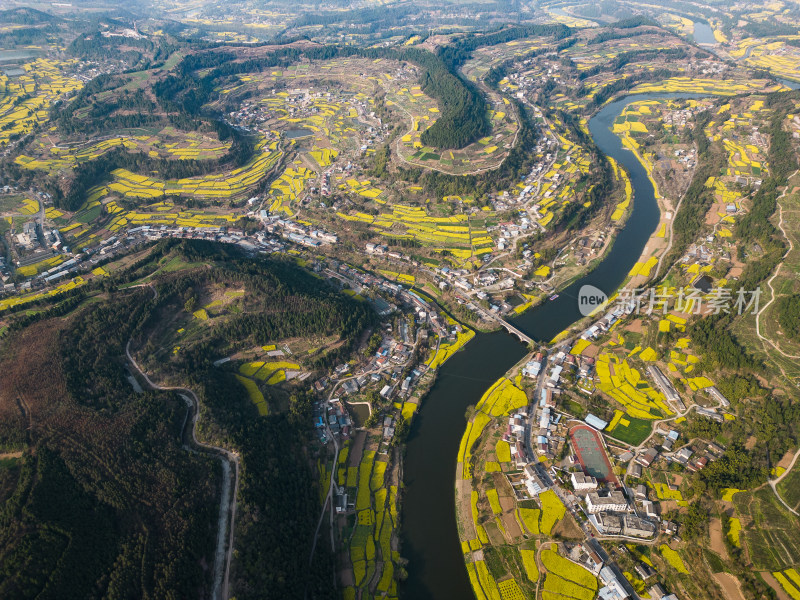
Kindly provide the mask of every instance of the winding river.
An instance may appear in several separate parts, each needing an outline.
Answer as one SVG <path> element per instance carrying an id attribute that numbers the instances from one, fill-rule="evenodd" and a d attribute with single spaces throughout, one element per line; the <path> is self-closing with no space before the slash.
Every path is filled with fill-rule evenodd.
<path id="1" fill-rule="evenodd" d="M 415 600 L 466 600 L 474 597 L 466 571 L 457 531 L 454 501 L 454 480 L 458 446 L 466 425 L 465 413 L 468 406 L 476 404 L 486 389 L 524 356 L 528 350 L 515 338 L 504 332 L 478 335 L 440 369 L 437 379 L 412 425 L 404 465 L 402 555 L 409 560 L 407 580 L 401 588 L 403 597 Z M 547 342 L 580 318 L 577 302 L 577 291 L 584 283 L 594 285 L 610 295 L 625 279 L 658 224 L 660 216 L 652 185 L 644 168 L 632 153 L 623 148 L 621 140 L 609 130 L 626 105 L 634 101 L 696 97 L 692 94 L 636 94 L 608 104 L 589 121 L 589 130 L 599 149 L 625 167 L 630 175 L 635 198 L 632 213 L 604 260 L 590 273 L 560 292 L 558 298 L 544 303 L 517 318 L 514 324 L 535 339 Z"/>

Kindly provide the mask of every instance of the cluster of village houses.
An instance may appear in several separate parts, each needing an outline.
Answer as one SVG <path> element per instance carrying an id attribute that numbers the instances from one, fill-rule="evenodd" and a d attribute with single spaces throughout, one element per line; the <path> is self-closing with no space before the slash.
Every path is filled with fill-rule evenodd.
<path id="1" fill-rule="evenodd" d="M 714 442 L 698 440 L 672 451 L 680 436 L 679 432 L 658 427 L 650 444 L 635 451 L 626 450 L 609 458 L 618 464 L 627 465 L 627 476 L 635 480 L 633 488 L 601 482 L 583 471 L 577 457 L 568 455 L 559 467 L 569 472 L 566 481 L 559 477 L 555 466 L 546 471 L 539 458 L 554 459 L 567 439 L 567 418 L 557 411 L 556 396 L 562 392 L 565 378 L 572 382 L 591 378 L 594 366 L 593 358 L 567 354 L 567 343 L 547 357 L 538 351 L 521 369 L 523 375 L 538 382 L 533 404 L 511 415 L 503 438 L 509 443 L 516 470 L 505 474 L 519 500 L 526 500 L 552 488 L 568 505 L 581 510 L 600 536 L 639 539 L 652 538 L 659 534 L 677 535 L 677 524 L 661 519 L 659 501 L 643 481 L 643 470 L 660 460 L 665 464 L 678 463 L 691 472 L 699 471 L 709 463 L 721 457 L 725 449 Z M 587 561 L 586 566 L 602 579 L 604 586 L 599 597 L 610 600 L 629 598 L 629 593 L 612 569 L 603 566 L 603 561 Z M 683 413 L 687 409 L 677 390 L 657 366 L 651 365 L 646 372 L 675 410 Z M 616 321 L 632 311 L 631 307 L 616 307 L 594 323 L 581 336 L 591 340 L 608 331 Z M 729 402 L 716 387 L 708 387 L 704 392 L 721 408 L 729 407 Z M 601 432 L 609 423 L 589 413 L 583 421 L 595 430 L 601 439 Z M 699 414 L 718 421 L 724 418 L 714 409 L 692 406 Z M 649 592 L 653 598 L 675 598 L 656 583 Z M 637 567 L 643 580 L 647 581 L 655 573 L 646 564 Z M 677 486 L 667 482 L 667 489 L 678 490 Z"/>
<path id="2" fill-rule="evenodd" d="M 319 228 L 314 228 L 270 214 L 262 210 L 257 215 L 265 228 L 254 233 L 248 233 L 238 228 L 221 226 L 195 227 L 159 225 L 142 225 L 131 228 L 119 235 L 114 235 L 93 246 L 74 253 L 64 244 L 63 239 L 57 229 L 42 228 L 34 219 L 24 223 L 22 231 L 14 237 L 18 257 L 15 261 L 16 269 L 62 254 L 66 259 L 58 265 L 18 283 L 10 282 L 12 274 L 4 258 L 0 258 L 0 278 L 4 282 L 0 294 L 11 294 L 44 288 L 53 285 L 66 278 L 91 270 L 100 262 L 104 262 L 142 243 L 168 238 L 200 239 L 237 245 L 250 254 L 284 252 L 287 246 L 278 238 L 306 247 L 314 248 L 339 242 L 337 235 Z M 251 205 L 257 201 L 257 197 L 247 202 Z"/>
<path id="3" fill-rule="evenodd" d="M 559 480 L 554 469 L 549 477 L 538 460 L 527 448 L 534 446 L 539 455 L 553 457 L 551 443 L 563 444 L 566 440 L 566 426 L 562 421 L 563 414 L 557 413 L 554 405 L 543 398 L 539 403 L 532 418 L 528 418 L 527 410 L 519 411 L 511 416 L 504 438 L 511 444 L 512 458 L 520 472 L 510 476 L 509 481 L 520 500 L 530 498 L 556 486 L 554 482 Z M 600 534 L 625 536 L 635 538 L 653 538 L 658 532 L 658 527 L 654 522 L 639 516 L 640 512 L 657 521 L 658 517 L 646 495 L 640 499 L 650 504 L 637 504 L 630 501 L 621 490 L 604 486 L 595 478 L 583 472 L 575 456 L 568 456 L 565 463 L 577 469 L 570 473 L 568 479 L 573 506 L 580 506 L 589 521 Z M 635 495 L 628 490 L 630 497 L 640 500 L 638 493 Z"/>
<path id="4" fill-rule="evenodd" d="M 276 88 L 271 90 L 270 95 L 274 97 L 284 93 L 283 99 L 286 104 L 286 117 L 298 124 L 297 128 L 283 133 L 287 139 L 299 139 L 313 135 L 313 131 L 302 127 L 303 120 L 331 109 L 334 103 L 346 106 L 355 110 L 357 115 L 366 125 L 365 129 L 356 134 L 361 138 L 359 144 L 362 154 L 370 147 L 376 147 L 385 140 L 388 130 L 382 123 L 381 119 L 375 116 L 374 110 L 366 98 L 359 99 L 347 91 L 313 91 L 308 88 L 296 88 L 285 91 Z M 273 106 L 245 99 L 239 110 L 229 112 L 227 116 L 234 125 L 245 130 L 258 132 L 270 138 L 273 134 L 276 111 Z M 341 116 L 353 116 L 349 111 Z M 357 133 L 351 129 L 350 133 Z"/>
<path id="5" fill-rule="evenodd" d="M 633 491 L 627 489 L 627 495 L 618 489 L 601 486 L 597 479 L 579 470 L 569 473 L 570 490 L 559 486 L 560 479 L 551 467 L 550 474 L 529 450 L 533 440 L 560 423 L 562 415 L 556 413 L 555 406 L 543 398 L 532 413 L 528 407 L 512 414 L 503 437 L 510 445 L 512 458 L 518 471 L 505 474 L 519 501 L 538 496 L 541 492 L 552 489 L 562 498 L 567 497 L 572 507 L 579 506 L 595 529 L 601 536 L 637 539 L 653 538 L 660 530 L 669 536 L 677 533 L 677 526 L 672 521 L 664 521 L 658 526 L 659 517 L 652 509 L 653 502 L 647 500 L 647 488 L 642 484 Z M 617 567 L 595 540 L 591 539 L 575 548 L 570 558 L 590 570 L 603 584 L 598 597 L 604 600 L 623 600 L 634 597 L 630 586 Z M 659 583 L 650 588 L 650 597 L 664 600 L 676 600 L 676 596 L 666 592 Z M 646 582 L 656 574 L 652 568 L 640 561 L 635 568 L 642 579 Z M 578 464 L 574 457 L 567 457 L 567 463 Z M 645 509 L 649 518 L 638 516 Z M 678 439 L 673 431 L 667 439 Z M 647 461 L 650 454 L 644 453 L 641 459 Z M 634 502 L 629 501 L 628 497 L 634 498 Z"/>
<path id="6" fill-rule="evenodd" d="M 425 300 L 414 292 L 400 285 L 332 259 L 327 259 L 324 266 L 320 261 L 312 267 L 337 284 L 348 288 L 368 299 L 380 316 L 387 317 L 398 310 L 398 306 L 402 306 L 415 317 L 416 333 L 411 333 L 408 322 L 400 321 L 397 331 L 387 332 L 376 352 L 353 373 L 351 365 L 344 363 L 335 368 L 332 377 L 323 377 L 313 385 L 320 394 L 331 385 L 337 386 L 335 391 L 343 397 L 353 397 L 368 389 L 379 390 L 379 396 L 388 402 L 408 399 L 427 370 L 427 366 L 423 364 L 415 365 L 409 370 L 414 357 L 414 349 L 417 342 L 427 340 L 433 331 L 443 341 L 454 341 L 461 328 L 459 324 L 451 325 Z M 342 428 L 336 431 L 325 428 L 325 419 L 317 419 L 316 426 L 321 442 L 327 443 L 332 433 L 346 439 L 350 432 Z M 327 412 L 329 422 L 333 414 L 337 420 L 341 418 L 341 401 L 339 397 L 319 405 L 319 413 Z M 391 440 L 394 434 L 394 416 L 388 415 L 384 418 L 383 429 L 385 442 Z"/>
<path id="7" fill-rule="evenodd" d="M 312 227 L 274 215 L 269 214 L 265 209 L 259 212 L 259 219 L 264 225 L 267 232 L 280 236 L 290 241 L 300 245 L 312 248 L 317 248 L 326 244 L 335 244 L 339 241 L 337 235 L 320 228 Z"/>
<path id="8" fill-rule="evenodd" d="M 568 558 L 587 569 L 599 579 L 603 586 L 598 591 L 598 599 L 603 600 L 625 600 L 632 597 L 639 597 L 631 593 L 631 587 L 619 568 L 596 539 L 589 539 L 582 543 L 576 544 L 565 544 Z M 649 597 L 653 600 L 679 600 L 674 593 L 668 593 L 660 583 L 654 583 L 648 588 Z M 656 571 L 649 565 L 637 559 L 634 569 L 638 576 L 647 584 L 657 575 Z M 624 544 L 620 544 L 617 549 L 624 554 L 631 554 Z"/>
<path id="9" fill-rule="evenodd" d="M 133 248 L 144 243 L 168 238 L 189 239 L 200 239 L 237 245 L 250 254 L 285 252 L 285 244 L 264 232 L 260 231 L 252 235 L 236 228 L 218 227 L 178 227 L 162 225 L 157 226 L 143 225 L 129 229 L 122 235 L 114 235 L 79 253 L 69 254 L 70 258 L 56 266 L 17 284 L 9 282 L 3 286 L 2 293 L 11 294 L 44 288 L 55 284 L 64 279 L 89 271 L 99 264 L 108 262 L 116 256 L 128 252 Z M 35 226 L 33 221 L 25 225 Z M 66 253 L 68 248 L 61 248 Z"/>
<path id="10" fill-rule="evenodd" d="M 582 470 L 576 456 L 568 455 L 562 464 L 570 468 L 565 482 L 553 467 L 547 471 L 536 455 L 553 458 L 557 446 L 566 442 L 566 418 L 557 412 L 553 394 L 555 387 L 547 387 L 552 377 L 546 377 L 547 382 L 539 388 L 539 400 L 511 415 L 503 437 L 509 443 L 516 470 L 505 474 L 519 501 L 538 496 L 541 492 L 552 489 L 573 509 L 580 509 L 599 535 L 624 539 L 651 539 L 660 533 L 677 536 L 677 525 L 671 521 L 661 520 L 657 508 L 657 501 L 649 498 L 650 491 L 642 482 L 632 489 L 602 483 Z M 629 584 L 613 561 L 608 558 L 595 539 L 577 546 L 571 559 L 586 567 L 599 578 L 603 586 L 598 597 L 604 600 L 624 600 L 635 596 Z M 687 446 L 672 455 L 671 450 L 679 436 L 678 431 L 657 431 L 662 435 L 661 450 L 668 454 L 668 458 L 686 466 L 690 470 L 697 470 L 723 453 L 724 449 L 715 443 L 695 442 L 695 450 Z M 620 464 L 630 463 L 628 474 L 637 479 L 642 478 L 642 468 L 650 466 L 662 456 L 656 448 L 647 448 L 636 454 L 628 451 L 616 457 Z M 539 353 L 524 367 L 526 375 L 533 378 L 545 377 L 543 370 L 544 357 Z M 675 596 L 656 583 L 649 590 L 651 599 L 674 600 Z M 640 562 L 635 567 L 645 583 L 657 573 L 646 564 Z M 590 414 L 584 421 L 599 432 L 607 423 Z"/>
<path id="11" fill-rule="evenodd" d="M 346 396 L 358 402 L 357 394 L 372 389 L 387 403 L 408 400 L 429 369 L 423 364 L 412 365 L 416 342 L 425 341 L 432 333 L 440 337 L 441 341 L 454 341 L 462 329 L 460 324 L 450 325 L 428 302 L 414 292 L 400 285 L 329 258 L 324 261 L 316 261 L 312 268 L 332 281 L 367 298 L 381 317 L 388 317 L 402 306 L 406 314 L 413 314 L 417 331 L 412 332 L 407 320 L 400 320 L 396 330 L 387 325 L 382 341 L 376 352 L 356 368 L 346 362 L 337 366 L 330 377 L 322 377 L 313 384 L 320 396 L 332 386 L 335 397 L 315 403 L 314 421 L 319 441 L 325 445 L 334 437 L 339 441 L 345 441 L 352 433 L 352 424 L 343 400 Z M 354 498 L 348 495 L 346 488 L 336 488 L 335 499 L 336 511 L 341 514 L 354 510 Z M 384 444 L 388 444 L 395 435 L 396 416 L 390 411 L 384 415 L 381 424 Z"/>

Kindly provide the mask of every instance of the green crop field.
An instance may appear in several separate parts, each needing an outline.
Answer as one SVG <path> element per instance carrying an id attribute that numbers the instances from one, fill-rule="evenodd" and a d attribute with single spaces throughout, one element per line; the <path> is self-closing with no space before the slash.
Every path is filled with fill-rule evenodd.
<path id="1" fill-rule="evenodd" d="M 638 445 L 649 435 L 652 429 L 652 422 L 647 420 L 635 418 L 627 415 L 626 419 L 631 423 L 627 427 L 619 424 L 608 435 L 611 437 L 632 445 Z"/>

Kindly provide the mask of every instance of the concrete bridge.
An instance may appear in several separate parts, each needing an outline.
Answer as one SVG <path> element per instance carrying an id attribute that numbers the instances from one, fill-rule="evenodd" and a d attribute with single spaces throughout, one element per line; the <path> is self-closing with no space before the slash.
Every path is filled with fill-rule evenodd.
<path id="1" fill-rule="evenodd" d="M 507 321 L 499 317 L 495 316 L 495 320 L 504 328 L 510 333 L 518 337 L 521 342 L 528 344 L 532 344 L 534 340 L 526 334 L 517 328 Z"/>
<path id="2" fill-rule="evenodd" d="M 522 342 L 528 344 L 534 343 L 534 339 L 529 336 L 504 319 L 497 315 L 480 307 L 478 307 L 484 317 L 488 320 L 494 320 L 510 333 L 518 338 Z"/>

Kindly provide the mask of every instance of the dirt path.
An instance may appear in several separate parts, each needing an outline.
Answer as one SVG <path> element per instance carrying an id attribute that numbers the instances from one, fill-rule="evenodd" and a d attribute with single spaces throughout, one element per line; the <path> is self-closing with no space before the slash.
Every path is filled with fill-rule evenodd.
<path id="1" fill-rule="evenodd" d="M 239 457 L 237 453 L 199 441 L 196 432 L 200 404 L 199 399 L 191 389 L 179 387 L 161 386 L 153 382 L 139 366 L 131 354 L 129 340 L 126 346 L 126 357 L 133 368 L 153 390 L 178 392 L 187 404 L 188 409 L 184 423 L 184 430 L 190 414 L 192 415 L 191 436 L 195 449 L 186 444 L 185 449 L 190 452 L 212 455 L 220 459 L 223 470 L 222 486 L 214 567 L 214 581 L 212 591 L 212 600 L 227 600 L 229 593 L 229 577 L 234 538 L 234 528 L 239 479 Z M 233 466 L 233 486 L 231 480 L 231 466 Z"/>
<path id="2" fill-rule="evenodd" d="M 461 478 L 456 481 L 455 487 L 456 491 L 457 514 L 459 518 L 459 526 L 464 528 L 463 536 L 467 542 L 478 537 L 474 521 L 471 516 L 471 491 L 472 493 L 471 481 Z M 465 517 L 469 514 L 469 518 Z"/>
<path id="3" fill-rule="evenodd" d="M 794 455 L 791 461 L 785 468 L 784 472 L 778 477 L 773 480 L 769 483 L 777 485 L 781 480 L 787 476 L 793 467 L 800 456 L 800 449 L 794 454 Z"/>
<path id="4" fill-rule="evenodd" d="M 443 168 L 422 163 L 418 163 L 404 156 L 401 152 L 402 136 L 398 135 L 394 144 L 394 151 L 399 160 L 412 167 L 427 169 L 449 175 L 456 175 L 451 171 Z M 478 169 L 457 174 L 457 176 L 466 176 L 477 175 L 489 171 L 497 169 L 502 164 L 502 160 L 495 164 L 489 165 Z M 406 108 L 399 104 L 394 105 L 400 109 L 411 121 L 411 128 L 402 135 L 407 135 L 415 133 L 414 124 L 414 117 Z M 517 119 L 517 130 L 511 147 L 513 148 L 516 144 L 518 134 L 521 127 L 519 119 Z"/>
<path id="5" fill-rule="evenodd" d="M 685 191 L 679 199 L 673 211 L 668 225 L 669 231 L 669 239 L 659 258 L 653 276 L 653 280 L 657 279 L 660 273 L 664 257 L 671 251 L 674 237 L 674 227 L 673 227 L 676 216 L 681 207 L 685 195 Z M 696 168 L 692 170 L 691 176 L 693 179 Z M 695 151 L 697 151 L 697 147 L 695 143 Z M 662 214 L 660 218 L 664 218 Z"/>
<path id="6" fill-rule="evenodd" d="M 537 548 L 535 556 L 535 562 L 540 575 L 536 585 L 536 593 L 535 598 L 541 598 L 540 590 L 540 586 L 543 582 L 548 571 L 544 566 L 541 560 L 541 553 L 546 547 L 548 548 L 555 545 L 557 550 L 558 545 L 554 542 L 550 541 L 546 541 Z"/>
<path id="7" fill-rule="evenodd" d="M 327 435 L 334 445 L 334 453 L 327 493 L 325 497 L 317 524 L 308 561 L 309 569 L 313 562 L 313 560 L 319 535 L 326 513 L 329 513 L 330 527 L 330 538 L 331 550 L 335 552 L 334 525 L 333 521 L 335 514 L 333 508 L 334 494 L 338 493 L 339 488 L 336 482 L 336 476 L 338 460 L 340 449 L 337 437 L 335 437 L 329 427 L 327 420 L 323 419 Z M 356 378 L 361 375 L 354 375 L 341 379 L 333 387 L 328 396 L 329 401 L 333 398 L 337 390 L 341 384 L 349 380 Z M 362 375 L 368 375 L 372 373 L 380 373 L 389 366 L 372 371 L 366 372 Z M 369 406 L 371 415 L 372 408 L 369 402 L 354 403 L 355 404 L 361 404 L 365 403 Z M 308 591 L 306 588 L 305 597 L 307 597 Z"/>
<path id="8" fill-rule="evenodd" d="M 327 511 L 329 517 L 331 550 L 335 552 L 335 532 L 334 523 L 335 513 L 333 504 L 334 500 L 333 496 L 340 491 L 336 481 L 337 466 L 340 449 L 338 441 L 329 428 L 327 420 L 323 419 L 328 437 L 334 444 L 334 453 L 327 494 L 324 500 L 313 539 L 312 546 L 308 560 L 309 569 L 312 564 L 321 527 Z M 394 366 L 388 365 L 371 371 L 366 371 L 358 375 L 353 375 L 339 380 L 333 387 L 328 395 L 329 401 L 334 397 L 339 386 L 345 382 L 363 375 L 370 375 L 374 373 L 382 373 Z M 414 344 L 415 350 L 419 345 L 420 341 L 418 337 Z M 361 443 L 362 449 L 366 439 L 366 434 Z M 409 366 L 410 361 L 400 366 L 405 367 Z M 305 589 L 305 597 L 308 598 L 308 589 Z M 352 461 L 352 453 L 347 459 Z M 437 351 L 440 344 L 437 339 Z M 367 403 L 370 407 L 370 414 L 372 411 L 372 407 Z"/>
<path id="9" fill-rule="evenodd" d="M 760 330 L 761 316 L 776 299 L 777 296 L 772 282 L 779 276 L 785 260 L 794 249 L 794 243 L 783 226 L 783 206 L 780 201 L 794 186 L 788 182 L 798 174 L 800 170 L 796 170 L 792 175 L 787 178 L 787 185 L 777 200 L 779 214 L 778 227 L 789 245 L 774 273 L 767 282 L 770 292 L 770 300 L 761 308 L 756 316 L 756 334 L 766 349 L 767 343 L 784 358 L 795 359 L 800 359 L 800 356 L 788 354 L 781 349 L 775 341 L 763 335 Z M 800 456 L 800 449 L 797 450 L 790 464 L 780 476 L 767 482 L 782 505 L 796 516 L 800 516 L 798 512 L 787 504 L 780 495 L 777 489 L 777 485 L 790 471 Z M 782 373 L 787 377 L 783 369 L 779 366 Z"/>

